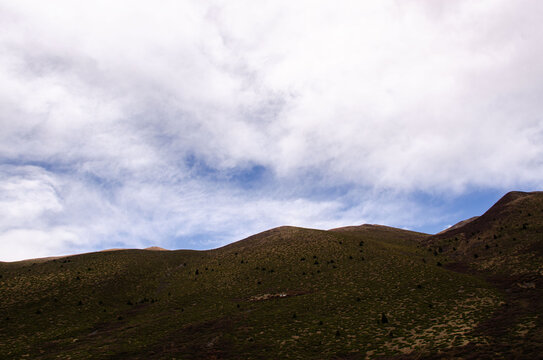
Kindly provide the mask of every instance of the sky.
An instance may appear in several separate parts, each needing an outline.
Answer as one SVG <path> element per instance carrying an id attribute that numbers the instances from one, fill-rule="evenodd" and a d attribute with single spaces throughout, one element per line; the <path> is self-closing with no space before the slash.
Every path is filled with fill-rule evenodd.
<path id="1" fill-rule="evenodd" d="M 50 1 L 0 0 L 0 262 L 112 248 L 142 248 L 155 245 L 170 249 L 212 249 L 276 226 L 289 225 L 324 229 L 373 222 L 432 234 L 461 220 L 480 214 L 510 190 L 541 190 L 543 186 L 543 1 L 415 1 L 411 0 L 341 1 Z"/>

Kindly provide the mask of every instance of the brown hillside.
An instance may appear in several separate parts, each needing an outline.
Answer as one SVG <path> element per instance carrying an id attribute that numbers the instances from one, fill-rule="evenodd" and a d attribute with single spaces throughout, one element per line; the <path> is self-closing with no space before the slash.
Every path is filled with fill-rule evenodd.
<path id="1" fill-rule="evenodd" d="M 492 318 L 480 324 L 474 333 L 486 336 L 489 341 L 488 345 L 478 344 L 470 344 L 443 353 L 438 358 L 500 358 L 531 359 L 540 358 L 543 354 L 543 276 L 543 192 L 509 192 L 480 217 L 444 232 L 428 237 L 423 241 L 428 251 L 428 257 L 443 262 L 445 268 L 459 272 L 472 274 L 485 279 L 501 291 L 506 302 L 497 310 Z"/>
<path id="2" fill-rule="evenodd" d="M 495 272 L 510 273 L 528 273 L 541 271 L 537 257 L 543 256 L 543 192 L 509 192 L 481 216 L 456 228 L 428 237 L 425 242 L 428 247 L 440 253 L 444 252 L 452 261 L 466 263 L 475 268 L 483 270 L 491 269 Z"/>
<path id="3" fill-rule="evenodd" d="M 402 229 L 381 225 L 372 224 L 365 224 L 358 226 L 349 226 L 331 229 L 329 231 L 339 232 L 344 233 L 356 233 L 389 234 L 387 235 L 393 234 L 397 237 L 402 238 L 423 238 L 429 236 L 428 234 Z"/>

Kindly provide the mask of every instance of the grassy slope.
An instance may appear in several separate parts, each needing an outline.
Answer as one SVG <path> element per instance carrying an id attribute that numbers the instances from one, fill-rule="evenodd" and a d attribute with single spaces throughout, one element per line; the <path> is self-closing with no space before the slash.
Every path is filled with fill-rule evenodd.
<path id="1" fill-rule="evenodd" d="M 524 193 L 520 192 L 509 192 L 483 215 L 461 227 L 430 237 L 428 243 L 432 249 L 441 249 L 449 256 L 451 261 L 466 263 L 476 270 L 505 274 L 524 274 L 537 273 L 543 271 L 541 260 L 543 253 L 543 192 Z"/>
<path id="2" fill-rule="evenodd" d="M 471 354 L 484 355 L 491 359 L 498 354 L 513 358 L 543 358 L 543 270 L 543 192 L 509 192 L 483 215 L 460 227 L 428 238 L 424 240 L 429 254 L 436 254 L 447 259 L 445 267 L 454 271 L 477 275 L 484 278 L 504 295 L 505 303 L 497 309 L 491 318 L 478 326 L 476 333 L 486 335 L 489 339 L 488 344 L 476 343 L 463 348 L 452 349 L 448 355 L 467 357 Z"/>
<path id="3" fill-rule="evenodd" d="M 0 358 L 18 358 L 27 354 L 32 358 L 163 358 L 171 355 L 180 358 L 319 358 L 394 355 L 414 350 L 427 355 L 443 348 L 450 356 L 496 342 L 496 335 L 479 329 L 492 323 L 503 310 L 503 299 L 513 304 L 510 295 L 485 274 L 497 273 L 502 265 L 484 266 L 510 251 L 519 260 L 509 267 L 519 271 L 519 276 L 532 276 L 540 263 L 540 256 L 523 255 L 538 248 L 539 224 L 543 214 L 534 212 L 540 202 L 530 200 L 528 207 L 522 202 L 499 212 L 487 214 L 453 231 L 431 237 L 427 235 L 379 226 L 350 227 L 325 231 L 287 227 L 273 229 L 219 249 L 208 251 L 180 251 L 162 252 L 131 250 L 85 254 L 41 262 L 0 263 Z M 536 341 L 541 319 L 519 317 L 516 330 Z M 519 206 L 530 211 L 531 221 L 520 222 L 515 212 Z M 496 233 L 499 247 L 484 247 L 489 241 L 478 242 L 477 238 L 493 240 Z M 455 272 L 454 264 L 464 264 L 470 271 Z M 381 323 L 382 313 L 386 314 L 389 323 Z M 531 286 L 529 281 L 523 279 L 522 286 Z M 489 349 L 477 348 L 482 353 L 489 353 Z M 523 291 L 539 290 L 517 287 Z"/>
<path id="4" fill-rule="evenodd" d="M 489 316 L 501 298 L 483 282 L 422 261 L 426 253 L 414 246 L 421 235 L 399 231 L 323 231 L 285 227 L 268 231 L 217 250 L 202 252 L 190 251 L 154 252 L 131 250 L 80 255 L 33 264 L 27 262 L 2 266 L 0 318 L 0 357 L 18 357 L 29 353 L 32 358 L 108 356 L 159 358 L 170 355 L 192 358 L 213 357 L 266 358 L 274 356 L 301 358 L 320 358 L 340 354 L 394 354 L 401 350 L 436 348 L 452 344 L 459 345 L 476 339 L 468 333 L 478 321 Z M 382 312 L 386 314 L 389 323 L 381 323 Z"/>

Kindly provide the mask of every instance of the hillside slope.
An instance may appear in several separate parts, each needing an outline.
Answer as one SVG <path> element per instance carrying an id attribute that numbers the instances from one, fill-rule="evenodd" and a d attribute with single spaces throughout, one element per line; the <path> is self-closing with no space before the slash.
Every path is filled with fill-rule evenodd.
<path id="1" fill-rule="evenodd" d="M 435 249 L 445 252 L 452 261 L 466 263 L 475 269 L 504 274 L 521 274 L 538 273 L 542 271 L 541 257 L 543 253 L 543 192 L 524 193 L 520 192 L 510 192 L 503 197 L 485 213 L 481 216 L 463 225 L 427 238 L 427 244 Z"/>
<path id="2" fill-rule="evenodd" d="M 435 349 L 449 344 L 458 345 L 478 339 L 469 333 L 476 323 L 488 317 L 501 301 L 500 296 L 485 283 L 466 275 L 453 273 L 435 265 L 422 262 L 425 251 L 412 246 L 415 239 L 396 239 L 401 230 L 389 232 L 366 231 L 362 234 L 283 227 L 274 229 L 216 250 L 155 252 L 131 250 L 80 255 L 41 263 L 13 265 L 1 269 L 2 301 L 0 307 L 0 357 L 12 358 L 30 354 L 32 358 L 70 357 L 75 358 L 161 358 L 171 356 L 186 358 L 268 358 L 272 357 L 317 358 L 341 356 L 391 355 L 414 350 Z"/>
<path id="3" fill-rule="evenodd" d="M 481 216 L 460 226 L 427 238 L 423 241 L 428 252 L 441 260 L 449 270 L 476 275 L 486 280 L 503 294 L 505 302 L 491 318 L 478 326 L 478 331 L 488 335 L 489 340 L 488 344 L 474 344 L 449 351 L 449 355 L 466 357 L 470 354 L 498 354 L 502 357 L 515 358 L 543 358 L 543 268 L 543 192 L 509 192 Z"/>
<path id="4" fill-rule="evenodd" d="M 507 196 L 481 217 L 447 232 L 433 236 L 377 225 L 354 226 L 327 231 L 289 227 L 272 229 L 218 249 L 207 251 L 161 251 L 127 250 L 92 253 L 34 262 L 0 263 L 0 358 L 145 359 L 179 358 L 188 359 L 258 359 L 281 358 L 319 359 L 360 359 L 368 357 L 429 358 L 437 357 L 492 358 L 499 357 L 532 358 L 541 356 L 541 318 L 528 307 L 540 310 L 540 254 L 533 250 L 538 248 L 543 214 L 539 194 L 515 194 Z M 515 263 L 502 265 L 498 262 L 510 253 Z M 504 276 L 501 267 L 507 267 L 508 275 Z"/>

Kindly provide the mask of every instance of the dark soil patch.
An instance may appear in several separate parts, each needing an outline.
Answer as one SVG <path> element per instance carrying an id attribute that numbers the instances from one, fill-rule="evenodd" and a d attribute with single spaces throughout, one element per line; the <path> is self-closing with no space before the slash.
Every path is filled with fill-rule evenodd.
<path id="1" fill-rule="evenodd" d="M 170 358 L 174 355 L 183 359 L 218 359 L 235 358 L 234 353 L 234 342 L 226 336 L 234 330 L 235 321 L 230 318 L 224 318 L 195 324 L 188 325 L 159 342 L 156 346 L 152 347 L 143 358 L 150 359 L 157 359 Z"/>

